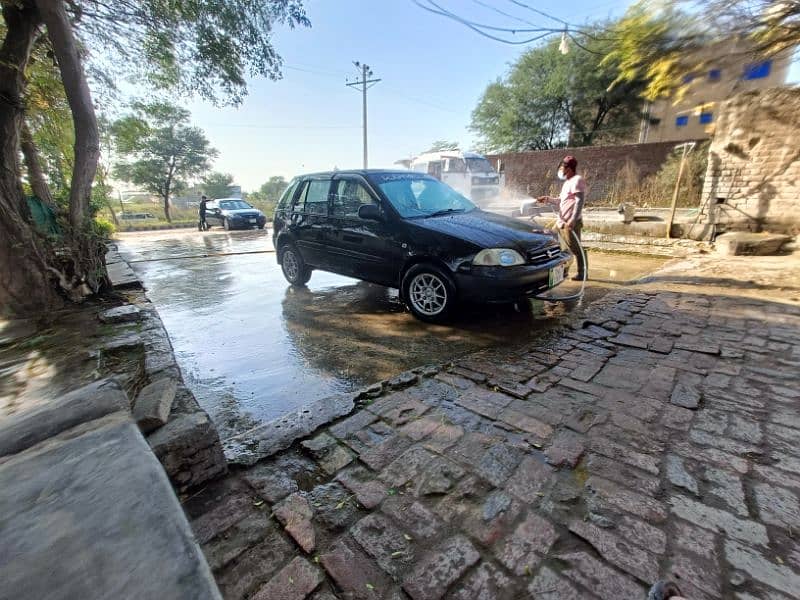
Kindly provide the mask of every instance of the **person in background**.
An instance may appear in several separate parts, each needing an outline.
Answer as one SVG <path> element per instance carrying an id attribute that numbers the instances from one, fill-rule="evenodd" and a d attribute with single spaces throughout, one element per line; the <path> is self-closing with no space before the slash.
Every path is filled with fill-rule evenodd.
<path id="1" fill-rule="evenodd" d="M 585 254 L 585 250 L 581 251 L 580 243 L 582 227 L 582 213 L 586 192 L 586 182 L 577 172 L 577 160 L 572 155 L 563 157 L 558 169 L 558 178 L 564 182 L 559 197 L 542 196 L 537 198 L 537 202 L 550 204 L 558 207 L 557 227 L 561 230 L 571 252 L 576 258 L 578 266 L 578 271 L 572 280 L 582 281 L 588 274 L 588 261 Z"/>
<path id="2" fill-rule="evenodd" d="M 208 229 L 206 221 L 206 214 L 207 200 L 208 200 L 206 195 L 202 195 L 201 200 L 199 206 L 199 220 L 198 229 L 201 231 L 205 231 Z"/>

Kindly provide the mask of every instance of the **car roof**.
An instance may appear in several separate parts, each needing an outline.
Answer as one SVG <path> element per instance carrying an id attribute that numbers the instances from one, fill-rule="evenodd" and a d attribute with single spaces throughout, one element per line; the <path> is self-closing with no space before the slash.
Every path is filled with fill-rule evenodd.
<path id="1" fill-rule="evenodd" d="M 334 176 L 347 175 L 356 175 L 365 176 L 379 174 L 415 174 L 421 176 L 425 174 L 412 171 L 405 169 L 349 169 L 347 170 L 341 170 L 322 172 L 308 173 L 297 176 L 297 178 L 329 178 Z"/>

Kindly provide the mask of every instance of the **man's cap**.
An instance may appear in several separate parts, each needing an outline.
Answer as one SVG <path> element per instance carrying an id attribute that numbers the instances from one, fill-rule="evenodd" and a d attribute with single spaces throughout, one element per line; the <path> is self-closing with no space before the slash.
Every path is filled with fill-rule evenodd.
<path id="1" fill-rule="evenodd" d="M 561 164 L 565 167 L 571 168 L 574 171 L 577 167 L 577 161 L 575 157 L 570 155 L 567 155 L 562 159 Z"/>

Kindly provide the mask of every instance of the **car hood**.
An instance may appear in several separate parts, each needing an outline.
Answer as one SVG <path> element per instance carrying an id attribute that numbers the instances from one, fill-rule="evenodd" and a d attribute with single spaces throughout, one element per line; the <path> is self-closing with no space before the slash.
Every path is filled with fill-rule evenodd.
<path id="1" fill-rule="evenodd" d="M 520 220 L 481 210 L 475 210 L 465 213 L 454 213 L 442 216 L 414 219 L 413 223 L 420 228 L 464 240 L 482 248 L 512 248 L 522 252 L 533 250 L 549 245 L 554 241 L 551 236 L 535 232 L 532 225 Z"/>
<path id="2" fill-rule="evenodd" d="M 246 216 L 251 215 L 260 215 L 262 214 L 260 210 L 253 208 L 249 208 L 247 209 L 222 209 L 222 212 L 227 214 L 236 215 Z"/>

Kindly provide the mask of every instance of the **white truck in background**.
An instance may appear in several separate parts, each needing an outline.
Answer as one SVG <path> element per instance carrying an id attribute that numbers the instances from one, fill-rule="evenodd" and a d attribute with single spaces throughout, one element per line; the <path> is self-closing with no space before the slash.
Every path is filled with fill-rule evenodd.
<path id="1" fill-rule="evenodd" d="M 494 198 L 499 196 L 503 181 L 503 176 L 496 171 L 485 157 L 476 153 L 451 150 L 447 151 L 431 152 L 422 154 L 409 161 L 397 161 L 414 171 L 426 173 L 440 180 L 464 195 L 483 208 Z"/>

